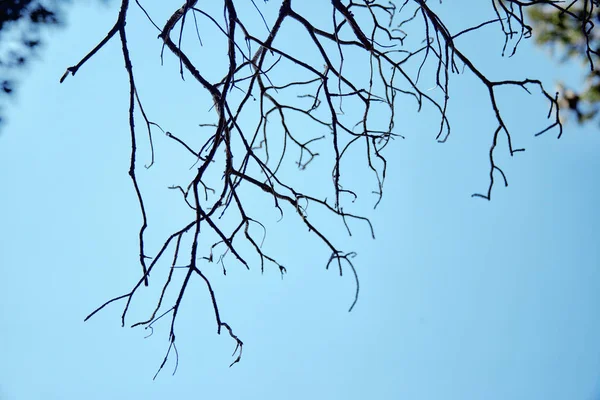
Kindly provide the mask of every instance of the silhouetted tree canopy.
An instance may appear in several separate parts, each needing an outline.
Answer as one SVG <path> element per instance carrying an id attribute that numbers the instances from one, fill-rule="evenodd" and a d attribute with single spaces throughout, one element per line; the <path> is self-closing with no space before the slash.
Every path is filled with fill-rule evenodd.
<path id="1" fill-rule="evenodd" d="M 69 0 L 1 0 L 0 6 L 0 105 L 6 100 L 6 96 L 14 93 L 19 72 L 36 53 L 42 42 L 42 38 L 45 28 L 61 24 L 64 19 L 64 6 Z M 2 111 L 0 107 L 0 122 L 2 121 Z"/>
<path id="2" fill-rule="evenodd" d="M 73 4 L 75 0 L 0 0 L 0 128 L 4 116 L 2 106 L 15 92 L 19 80 L 27 78 L 22 69 L 28 65 L 30 61 L 38 56 L 40 48 L 43 46 L 45 33 L 51 28 L 65 25 L 68 7 Z M 98 0 L 103 3 L 109 3 L 111 0 Z"/>

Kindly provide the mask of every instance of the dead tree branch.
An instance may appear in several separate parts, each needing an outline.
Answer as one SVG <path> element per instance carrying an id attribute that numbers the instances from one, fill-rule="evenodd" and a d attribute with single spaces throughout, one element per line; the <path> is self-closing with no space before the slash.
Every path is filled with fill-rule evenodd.
<path id="1" fill-rule="evenodd" d="M 325 266 L 335 265 L 340 275 L 349 267 L 356 280 L 356 292 L 349 310 L 358 301 L 358 275 L 351 260 L 356 253 L 340 249 L 326 232 L 323 222 L 307 209 L 315 207 L 338 217 L 350 235 L 352 220 L 367 226 L 373 239 L 375 235 L 369 219 L 344 211 L 344 205 L 358 198 L 351 179 L 343 167 L 357 152 L 364 155 L 364 167 L 373 174 L 376 188 L 375 208 L 382 199 L 387 167 L 386 149 L 391 140 L 403 137 L 396 127 L 404 116 L 397 104 L 399 97 L 415 100 L 419 112 L 424 106 L 436 112 L 440 121 L 435 138 L 445 143 L 452 134 L 449 115 L 452 75 L 471 73 L 487 92 L 487 99 L 495 117 L 495 128 L 490 131 L 489 184 L 485 193 L 472 195 L 490 200 L 497 172 L 507 186 L 507 179 L 495 157 L 498 140 L 506 140 L 510 156 L 524 149 L 513 147 L 513 138 L 498 100 L 498 88 L 513 87 L 531 93 L 533 87 L 548 104 L 547 126 L 540 134 L 553 129 L 562 134 L 556 95 L 549 93 L 540 80 L 523 77 L 495 81 L 489 78 L 473 58 L 458 46 L 456 40 L 495 24 L 505 38 L 502 54 L 511 45 L 510 56 L 516 52 L 521 40 L 530 36 L 531 28 L 525 23 L 523 8 L 544 4 L 561 9 L 570 16 L 568 7 L 557 1 L 490 0 L 497 18 L 452 33 L 429 1 L 417 0 L 394 3 L 374 0 L 315 2 L 316 14 L 330 16 L 328 29 L 313 21 L 314 16 L 297 11 L 292 0 L 280 0 L 278 14 L 270 23 L 262 11 L 277 4 L 252 1 L 252 7 L 239 11 L 245 2 L 223 0 L 221 13 L 212 12 L 194 0 L 187 0 L 166 18 L 162 29 L 139 0 L 135 2 L 158 31 L 164 48 L 178 60 L 181 77 L 191 76 L 199 92 L 211 97 L 213 108 L 199 122 L 204 130 L 211 130 L 201 147 L 184 137 L 167 131 L 166 135 L 183 148 L 182 155 L 197 163 L 194 178 L 185 184 L 172 186 L 182 194 L 190 221 L 167 237 L 151 258 L 145 248 L 145 232 L 150 220 L 145 208 L 143 192 L 136 177 L 137 133 L 135 126 L 136 104 L 144 118 L 151 141 L 152 127 L 160 127 L 148 119 L 140 101 L 126 35 L 130 1 L 122 0 L 117 19 L 104 38 L 61 78 L 61 82 L 84 66 L 108 42 L 118 34 L 129 83 L 129 129 L 131 137 L 131 159 L 129 171 L 143 218 L 138 238 L 142 275 L 129 292 L 109 300 L 89 315 L 86 320 L 115 301 L 126 300 L 121 319 L 123 326 L 131 303 L 140 289 L 151 284 L 163 285 L 156 303 L 146 318 L 131 325 L 149 328 L 162 317 L 170 315 L 169 346 L 160 371 L 175 345 L 175 322 L 190 281 L 200 278 L 210 295 L 218 334 L 224 328 L 235 344 L 233 365 L 241 359 L 243 343 L 228 323 L 222 320 L 215 292 L 204 270 L 206 264 L 221 263 L 229 256 L 250 269 L 258 259 L 262 273 L 267 265 L 274 265 L 283 277 L 287 268 L 262 248 L 267 229 L 248 205 L 248 192 L 257 188 L 265 207 L 294 215 L 330 254 Z M 208 79 L 206 64 L 196 62 L 184 49 L 185 21 L 194 20 L 197 39 L 202 40 L 198 25 L 212 26 L 212 35 L 227 39 L 221 55 L 227 66 L 219 80 Z M 298 170 L 310 169 L 317 157 L 326 157 L 331 168 L 329 196 L 300 190 L 283 171 L 291 156 Z M 303 33 L 295 38 L 315 53 L 305 57 L 281 38 L 291 25 Z M 170 257 L 168 278 L 163 282 L 153 282 L 151 275 L 165 257 Z M 351 58 L 362 60 L 367 72 L 357 77 L 344 61 Z M 435 82 L 437 90 L 434 94 L 420 82 L 426 74 Z M 412 49 L 406 40 L 420 31 L 419 45 Z M 251 123 L 243 116 L 250 108 L 256 117 Z M 167 293 L 177 293 L 174 303 L 165 303 Z M 583 19 L 581 29 L 591 29 L 591 21 Z M 250 226 L 260 227 L 262 235 L 254 234 Z M 210 234 L 217 238 L 213 243 L 205 243 Z M 173 277 L 185 273 L 179 285 Z M 262 23 L 256 29 L 257 11 Z"/>

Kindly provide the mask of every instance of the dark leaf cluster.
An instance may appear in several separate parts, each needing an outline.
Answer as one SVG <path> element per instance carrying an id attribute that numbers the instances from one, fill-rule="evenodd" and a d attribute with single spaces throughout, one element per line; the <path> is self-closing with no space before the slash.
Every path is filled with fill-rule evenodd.
<path id="1" fill-rule="evenodd" d="M 53 0 L 49 1 L 39 0 L 1 0 L 0 5 L 0 78 L 0 124 L 2 120 L 2 104 L 6 101 L 7 95 L 14 94 L 20 72 L 37 53 L 42 42 L 44 32 L 48 27 L 60 25 L 64 20 L 64 4 L 68 3 L 68 0 Z"/>

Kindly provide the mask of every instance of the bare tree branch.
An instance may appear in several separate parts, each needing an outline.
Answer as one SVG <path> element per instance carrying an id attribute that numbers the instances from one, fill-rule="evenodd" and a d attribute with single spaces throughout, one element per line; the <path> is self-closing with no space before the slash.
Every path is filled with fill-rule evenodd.
<path id="1" fill-rule="evenodd" d="M 129 171 L 142 213 L 139 241 L 142 275 L 130 292 L 107 301 L 85 319 L 117 300 L 127 299 L 122 315 L 123 326 L 130 305 L 142 285 L 159 284 L 160 294 L 146 319 L 131 324 L 152 330 L 152 324 L 168 314 L 171 319 L 168 350 L 159 371 L 163 368 L 175 343 L 175 323 L 190 280 L 200 278 L 210 295 L 219 335 L 224 327 L 235 343 L 232 365 L 241 360 L 243 343 L 227 322 L 223 322 L 214 290 L 203 268 L 205 264 L 221 263 L 226 274 L 224 259 L 230 256 L 247 268 L 254 266 L 252 259 L 259 260 L 262 273 L 266 264 L 276 266 L 282 277 L 288 269 L 263 247 L 267 230 L 249 206 L 248 192 L 258 188 L 265 208 L 294 214 L 330 255 L 325 267 L 336 266 L 341 276 L 345 268 L 350 268 L 357 283 L 350 310 L 356 305 L 359 292 L 358 274 L 351 260 L 357 253 L 340 249 L 327 232 L 328 228 L 310 206 L 338 217 L 350 236 L 352 220 L 366 225 L 374 239 L 374 228 L 366 217 L 344 211 L 344 206 L 359 197 L 344 167 L 357 152 L 364 155 L 364 168 L 372 173 L 376 184 L 374 207 L 382 200 L 388 160 L 384 152 L 391 140 L 403 137 L 396 128 L 405 114 L 398 106 L 398 95 L 415 101 L 419 111 L 426 106 L 438 115 L 437 141 L 446 142 L 452 132 L 449 115 L 451 75 L 470 73 L 486 91 L 488 104 L 495 117 L 495 128 L 490 131 L 489 184 L 485 193 L 472 195 L 490 200 L 498 172 L 505 186 L 508 180 L 496 159 L 498 140 L 506 140 L 510 156 L 524 149 L 514 147 L 512 135 L 498 101 L 498 88 L 517 88 L 533 95 L 533 87 L 549 105 L 547 126 L 538 135 L 553 129 L 562 134 L 557 96 L 548 92 L 540 80 L 525 77 L 491 80 L 472 57 L 457 45 L 457 39 L 476 34 L 481 28 L 496 25 L 505 39 L 502 54 L 511 45 L 510 56 L 516 52 L 521 40 L 530 36 L 531 28 L 526 24 L 523 8 L 543 4 L 559 8 L 571 17 L 569 7 L 557 1 L 532 1 L 490 0 L 496 17 L 452 33 L 430 3 L 423 0 L 403 1 L 401 5 L 376 0 L 315 2 L 319 15 L 332 15 L 327 28 L 312 22 L 311 17 L 295 10 L 292 0 L 280 0 L 278 14 L 272 23 L 261 11 L 277 2 L 252 2 L 252 13 L 238 12 L 241 2 L 223 0 L 220 14 L 194 0 L 187 0 L 169 16 L 161 29 L 139 0 L 135 1 L 158 31 L 165 48 L 179 61 L 181 77 L 189 73 L 198 91 L 212 98 L 212 120 L 205 116 L 198 122 L 210 133 L 202 146 L 167 130 L 166 135 L 184 148 L 182 154 L 197 164 L 194 177 L 189 183 L 170 187 L 181 192 L 190 221 L 167 238 L 152 258 L 146 256 L 144 233 L 148 225 L 143 193 L 136 176 L 137 134 L 135 126 L 135 105 L 139 106 L 151 141 L 151 127 L 161 127 L 150 120 L 142 107 L 126 38 L 129 0 L 123 0 L 116 22 L 104 37 L 79 63 L 67 69 L 60 82 L 79 71 L 118 32 L 129 83 L 129 126 L 131 137 L 131 161 Z M 219 80 L 210 81 L 205 64 L 195 63 L 183 48 L 186 16 L 191 13 L 227 39 L 221 55 L 227 66 Z M 331 184 L 327 197 L 299 188 L 282 171 L 291 158 L 300 172 L 310 168 L 317 157 L 324 157 L 331 167 Z M 277 40 L 288 25 L 299 28 L 302 34 L 295 38 L 314 51 L 315 56 L 303 56 L 284 40 Z M 172 253 L 169 274 L 162 284 L 149 278 L 169 249 Z M 362 59 L 369 70 L 358 77 L 344 65 L 350 57 Z M 406 39 L 421 31 L 417 47 L 411 49 Z M 421 83 L 425 76 L 436 84 L 435 94 Z M 186 272 L 181 284 L 175 285 L 174 274 Z M 177 293 L 174 303 L 166 303 L 166 293 Z M 250 22 L 259 15 L 264 32 Z M 582 29 L 590 33 L 590 20 L 582 19 Z M 241 115 L 249 112 L 257 118 L 250 122 Z M 211 243 L 198 240 L 212 235 L 217 238 Z M 258 226 L 263 235 L 256 234 L 250 226 Z M 195 28 L 198 41 L 201 37 L 197 22 Z"/>

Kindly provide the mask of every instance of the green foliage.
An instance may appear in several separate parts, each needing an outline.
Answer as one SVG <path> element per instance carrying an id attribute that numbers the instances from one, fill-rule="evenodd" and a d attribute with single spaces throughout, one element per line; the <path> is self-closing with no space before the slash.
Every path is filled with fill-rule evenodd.
<path id="1" fill-rule="evenodd" d="M 562 108 L 568 110 L 570 114 L 574 115 L 579 123 L 583 123 L 593 120 L 600 116 L 600 36 L 594 28 L 595 24 L 600 23 L 600 11 L 595 3 L 587 0 L 573 1 L 568 8 L 561 9 L 552 4 L 543 4 L 528 8 L 528 14 L 533 24 L 533 34 L 537 44 L 549 48 L 554 56 L 558 57 L 562 61 L 579 60 L 582 65 L 584 78 L 581 87 L 577 88 L 566 87 L 564 83 L 559 83 L 559 99 Z"/>

